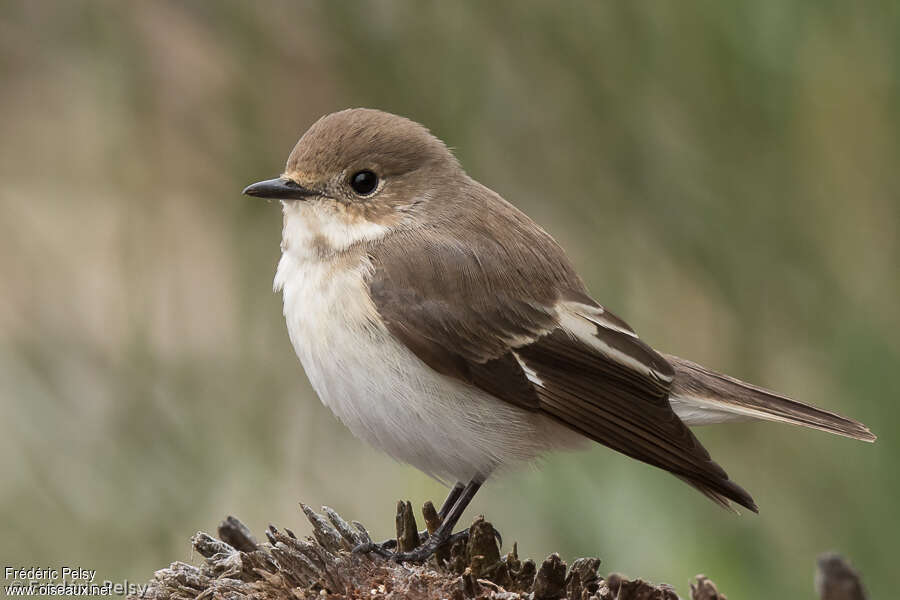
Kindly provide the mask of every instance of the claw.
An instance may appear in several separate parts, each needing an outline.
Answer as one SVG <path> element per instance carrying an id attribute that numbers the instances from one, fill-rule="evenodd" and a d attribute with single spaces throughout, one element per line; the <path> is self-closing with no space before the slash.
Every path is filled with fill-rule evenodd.
<path id="1" fill-rule="evenodd" d="M 388 540 L 381 544 L 372 542 L 362 543 L 353 548 L 352 553 L 357 554 L 368 554 L 373 553 L 385 558 L 391 558 L 395 553 L 389 549 L 396 546 L 396 540 Z"/>
<path id="2" fill-rule="evenodd" d="M 408 552 L 395 552 L 391 550 L 397 546 L 397 541 L 393 538 L 380 543 L 369 542 L 360 544 L 353 548 L 352 552 L 356 554 L 374 554 L 399 563 L 404 562 L 420 563 L 425 561 L 437 551 L 442 546 L 454 543 L 458 540 L 467 538 L 469 534 L 468 529 L 449 536 L 443 540 L 437 540 L 434 536 L 429 537 L 426 531 L 423 537 L 428 538 L 420 546 Z"/>
<path id="3" fill-rule="evenodd" d="M 363 543 L 354 548 L 354 553 L 375 553 L 398 562 L 408 562 L 421 563 L 436 553 L 436 551 L 448 543 L 468 537 L 468 530 L 454 535 L 452 531 L 463 512 L 482 484 L 483 478 L 473 478 L 467 485 L 457 484 L 452 490 L 440 512 L 436 513 L 429 502 L 424 509 L 426 521 L 433 530 L 430 535 L 425 532 L 419 533 L 418 547 L 406 552 L 392 552 L 388 549 L 407 543 L 415 534 L 412 530 L 417 529 L 410 502 L 398 502 L 396 516 L 398 536 L 403 538 L 404 542 L 400 543 L 395 540 L 389 540 L 381 544 Z M 492 533 L 502 546 L 502 539 L 498 531 L 492 527 Z M 407 537 L 407 532 L 414 533 Z"/>
<path id="4" fill-rule="evenodd" d="M 444 546 L 451 546 L 459 540 L 467 540 L 469 536 L 469 530 L 463 530 L 448 536 L 443 540 L 439 540 L 425 532 L 420 532 L 420 536 L 424 541 L 420 546 L 408 552 L 398 552 L 392 551 L 397 545 L 396 539 L 389 539 L 379 543 L 370 542 L 360 544 L 353 548 L 352 552 L 358 554 L 366 554 L 373 553 L 390 560 L 400 563 L 405 562 L 420 563 L 425 561 L 433 555 L 439 549 Z M 498 540 L 498 545 L 502 547 L 502 537 L 498 530 L 492 527 L 494 536 Z"/>
<path id="5" fill-rule="evenodd" d="M 391 559 L 398 563 L 410 562 L 413 563 L 421 563 L 426 561 L 429 557 L 433 555 L 441 544 L 431 544 L 427 542 L 426 543 L 411 551 L 407 552 L 402 552 L 393 553 Z"/>

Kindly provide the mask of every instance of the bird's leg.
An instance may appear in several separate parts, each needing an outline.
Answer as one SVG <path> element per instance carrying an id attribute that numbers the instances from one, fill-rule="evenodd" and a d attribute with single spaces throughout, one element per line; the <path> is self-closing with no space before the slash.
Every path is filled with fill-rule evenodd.
<path id="1" fill-rule="evenodd" d="M 481 481 L 473 479 L 462 490 L 452 507 L 447 513 L 438 529 L 427 540 L 413 551 L 392 553 L 391 558 L 398 562 L 422 562 L 429 558 L 440 547 L 451 539 L 453 529 L 469 504 L 474 497 L 481 485 Z"/>
<path id="2" fill-rule="evenodd" d="M 443 521 L 458 499 L 463 491 L 465 486 L 462 482 L 457 482 L 448 494 L 438 512 L 439 517 Z"/>
<path id="3" fill-rule="evenodd" d="M 356 553 L 362 553 L 375 552 L 383 556 L 391 556 L 389 551 L 397 546 L 397 540 L 392 538 L 380 543 L 371 542 L 366 544 L 361 544 L 352 550 Z M 463 491 L 465 486 L 462 482 L 457 482 L 449 492 L 438 512 L 438 515 L 443 522 Z M 419 531 L 419 538 L 423 540 L 428 538 L 429 534 L 427 530 Z"/>
<path id="4" fill-rule="evenodd" d="M 457 482 L 446 498 L 441 508 L 438 512 L 438 515 L 442 521 L 446 518 L 447 514 L 461 494 L 465 486 L 461 482 Z M 451 544 L 459 539 L 467 539 L 469 532 L 467 529 L 450 536 L 446 543 Z M 503 545 L 502 537 L 499 531 L 493 527 L 493 533 L 500 547 Z M 428 530 L 419 531 L 420 539 L 424 540 L 429 537 Z"/>

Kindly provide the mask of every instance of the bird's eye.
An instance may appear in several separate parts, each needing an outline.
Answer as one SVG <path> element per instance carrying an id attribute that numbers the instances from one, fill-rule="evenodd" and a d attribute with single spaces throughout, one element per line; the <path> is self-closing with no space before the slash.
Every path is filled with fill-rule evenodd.
<path id="1" fill-rule="evenodd" d="M 366 196 L 374 192 L 378 185 L 378 178 L 376 174 L 369 170 L 363 170 L 353 174 L 350 179 L 350 184 L 353 190 L 360 196 Z"/>

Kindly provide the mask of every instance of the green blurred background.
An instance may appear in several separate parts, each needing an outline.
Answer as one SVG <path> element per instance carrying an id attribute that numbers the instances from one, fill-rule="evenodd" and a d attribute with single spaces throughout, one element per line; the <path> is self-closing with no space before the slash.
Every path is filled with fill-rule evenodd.
<path id="1" fill-rule="evenodd" d="M 173 560 L 192 560 L 188 539 L 197 529 L 212 530 L 226 513 L 238 515 L 259 534 L 268 522 L 308 532 L 296 503 L 328 504 L 387 538 L 392 529 L 394 502 L 443 498 L 444 487 L 356 441 L 316 399 L 290 346 L 272 283 L 281 238 L 279 207 L 240 196 L 244 184 L 277 175 L 298 136 L 321 114 L 352 106 L 378 107 L 423 122 L 451 146 L 470 173 L 530 214 L 560 240 L 598 298 L 659 348 L 863 420 L 881 437 L 875 446 L 776 424 L 729 425 L 698 431 L 715 458 L 756 497 L 762 514 L 733 516 L 669 475 L 602 449 L 550 457 L 541 468 L 518 471 L 485 487 L 464 520 L 483 512 L 529 557 L 600 555 L 603 569 L 673 583 L 684 595 L 690 575 L 703 571 L 731 598 L 811 598 L 814 557 L 838 549 L 859 566 L 874 598 L 892 598 L 898 582 L 900 358 L 900 6 L 895 2 L 448 2 L 100 2 L 4 0 L 0 5 L 0 403 L 0 560 L 5 564 L 96 568 L 101 579 L 142 581 Z"/>

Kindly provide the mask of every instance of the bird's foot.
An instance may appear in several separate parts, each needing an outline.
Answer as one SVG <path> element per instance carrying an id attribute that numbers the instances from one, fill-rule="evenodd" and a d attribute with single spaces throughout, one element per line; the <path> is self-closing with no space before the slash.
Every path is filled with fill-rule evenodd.
<path id="1" fill-rule="evenodd" d="M 417 547 L 407 552 L 394 551 L 397 546 L 397 539 L 390 539 L 380 543 L 370 542 L 358 545 L 353 549 L 353 553 L 364 554 L 372 553 L 397 562 L 405 562 L 420 563 L 425 561 L 443 547 L 452 547 L 458 540 L 468 540 L 470 530 L 464 530 L 454 534 L 445 536 L 445 539 L 440 539 L 440 536 L 432 536 L 426 531 L 419 532 L 419 539 L 424 541 Z M 502 547 L 502 537 L 499 531 L 492 527 L 494 535 L 500 547 Z"/>
<path id="2" fill-rule="evenodd" d="M 380 543 L 370 542 L 360 544 L 353 548 L 352 552 L 355 554 L 375 554 L 389 559 L 396 553 L 391 550 L 396 547 L 397 543 L 395 539 L 391 539 Z"/>
<path id="3" fill-rule="evenodd" d="M 390 558 L 396 562 L 401 563 L 405 562 L 416 563 L 423 563 L 443 547 L 452 547 L 459 540 L 467 540 L 469 536 L 469 530 L 464 530 L 447 536 L 442 540 L 436 536 L 432 536 L 425 540 L 422 544 L 410 551 L 406 552 L 394 552 Z"/>
<path id="4" fill-rule="evenodd" d="M 397 547 L 397 539 L 391 538 L 379 543 L 371 542 L 362 543 L 353 548 L 352 553 L 365 554 L 373 553 L 388 558 L 394 554 L 393 550 Z M 418 531 L 418 540 L 424 540 L 430 536 L 427 530 Z"/>
<path id="5" fill-rule="evenodd" d="M 451 545 L 458 540 L 468 538 L 468 529 L 455 534 L 447 536 L 443 540 L 436 536 L 429 536 L 427 531 L 419 533 L 425 541 L 411 551 L 403 552 L 393 550 L 397 547 L 397 541 L 392 539 L 379 543 L 372 542 L 358 545 L 353 549 L 353 553 L 368 554 L 376 554 L 384 558 L 398 562 L 422 563 L 438 551 L 442 546 Z"/>

